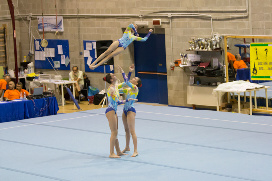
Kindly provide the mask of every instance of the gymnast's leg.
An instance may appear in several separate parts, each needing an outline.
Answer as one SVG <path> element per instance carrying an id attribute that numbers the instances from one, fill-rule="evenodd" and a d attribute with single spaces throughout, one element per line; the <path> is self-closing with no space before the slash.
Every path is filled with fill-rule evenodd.
<path id="1" fill-rule="evenodd" d="M 135 119 L 136 113 L 132 111 L 129 111 L 127 114 L 127 121 L 129 129 L 130 132 L 133 140 L 134 148 L 134 152 L 132 156 L 132 157 L 136 157 L 138 155 L 137 146 L 137 138 L 135 130 Z"/>
<path id="2" fill-rule="evenodd" d="M 112 52 L 117 49 L 119 45 L 119 41 L 114 41 L 107 50 L 96 59 L 90 66 L 94 66 L 95 64 L 101 60 L 106 56 L 110 54 Z"/>
<path id="3" fill-rule="evenodd" d="M 112 158 L 120 158 L 120 156 L 116 155 L 114 152 L 114 147 L 116 143 L 116 140 L 118 132 L 118 120 L 115 118 L 117 117 L 114 110 L 110 111 L 106 113 L 107 120 L 108 118 L 109 126 L 111 131 L 110 144 L 110 153 L 109 157 Z M 118 140 L 117 141 L 118 143 Z"/>
<path id="4" fill-rule="evenodd" d="M 122 152 L 121 151 L 119 146 L 119 142 L 117 137 L 116 136 L 115 143 L 115 148 L 118 156 L 124 155 L 128 155 Z M 117 131 L 118 129 L 118 117 L 116 113 L 115 116 L 117 118 L 115 118 L 117 121 Z"/>
<path id="5" fill-rule="evenodd" d="M 125 149 L 121 152 L 125 153 L 126 151 L 130 151 L 129 142 L 130 144 L 130 133 L 127 121 L 127 118 L 124 112 L 123 111 L 122 118 L 124 127 L 126 135 L 126 145 Z"/>
<path id="6" fill-rule="evenodd" d="M 103 59 L 96 65 L 90 65 L 90 69 L 94 69 L 99 66 L 106 62 L 111 58 L 119 54 L 125 50 L 123 47 L 119 47 L 117 48 Z"/>

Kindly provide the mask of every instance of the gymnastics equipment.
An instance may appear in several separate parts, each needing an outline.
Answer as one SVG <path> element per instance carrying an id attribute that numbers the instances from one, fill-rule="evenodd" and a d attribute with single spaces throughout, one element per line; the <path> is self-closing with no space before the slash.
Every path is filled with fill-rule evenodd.
<path id="1" fill-rule="evenodd" d="M 66 86 L 65 87 L 68 93 L 77 107 L 78 109 L 79 111 L 80 109 L 80 107 L 78 103 L 74 97 L 70 89 Z"/>

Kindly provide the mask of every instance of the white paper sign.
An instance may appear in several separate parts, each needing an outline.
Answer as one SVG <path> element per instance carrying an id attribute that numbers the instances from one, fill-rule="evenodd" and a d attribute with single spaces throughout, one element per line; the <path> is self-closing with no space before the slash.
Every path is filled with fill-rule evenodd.
<path id="1" fill-rule="evenodd" d="M 39 41 L 35 41 L 35 46 L 36 50 L 39 50 L 40 49 L 39 45 Z"/>
<path id="2" fill-rule="evenodd" d="M 110 65 L 110 71 L 113 71 L 113 67 L 114 69 L 113 65 Z"/>
<path id="3" fill-rule="evenodd" d="M 84 57 L 90 57 L 90 54 L 89 50 L 84 50 Z"/>
<path id="4" fill-rule="evenodd" d="M 86 50 L 92 50 L 92 45 L 94 44 L 90 43 L 86 43 Z"/>
<path id="5" fill-rule="evenodd" d="M 88 65 L 90 65 L 92 62 L 92 57 L 88 57 L 87 64 Z"/>
<path id="6" fill-rule="evenodd" d="M 58 47 L 58 54 L 62 54 L 61 55 L 63 54 L 63 50 L 62 45 L 57 45 Z"/>
<path id="7" fill-rule="evenodd" d="M 40 60 L 46 60 L 45 56 L 45 52 L 44 51 L 40 51 Z"/>
<path id="8" fill-rule="evenodd" d="M 44 48 L 45 56 L 46 57 L 50 57 L 50 55 L 49 48 Z"/>
<path id="9" fill-rule="evenodd" d="M 67 56 L 65 60 L 65 62 L 66 68 L 69 64 L 70 60 L 71 59 Z"/>
<path id="10" fill-rule="evenodd" d="M 55 48 L 50 48 L 49 52 L 51 53 L 49 54 L 51 58 L 52 57 L 55 57 Z"/>
<path id="11" fill-rule="evenodd" d="M 65 64 L 65 55 L 61 55 L 61 64 Z"/>
<path id="12" fill-rule="evenodd" d="M 58 61 L 54 61 L 54 68 L 60 68 L 60 62 Z"/>
<path id="13" fill-rule="evenodd" d="M 53 48 L 44 48 L 45 57 L 55 57 L 55 49 Z"/>
<path id="14" fill-rule="evenodd" d="M 93 46 L 93 49 L 96 49 L 96 42 L 92 42 Z"/>
<path id="15" fill-rule="evenodd" d="M 35 60 L 40 60 L 40 51 L 35 51 Z"/>

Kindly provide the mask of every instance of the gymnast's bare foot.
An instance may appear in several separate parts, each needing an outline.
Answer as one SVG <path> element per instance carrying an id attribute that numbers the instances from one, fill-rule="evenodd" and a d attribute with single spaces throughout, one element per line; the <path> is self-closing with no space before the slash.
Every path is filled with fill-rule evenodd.
<path id="1" fill-rule="evenodd" d="M 136 150 L 136 153 L 135 151 L 131 157 L 135 157 L 138 156 L 138 152 Z"/>
<path id="2" fill-rule="evenodd" d="M 91 66 L 90 64 L 89 68 L 92 70 L 93 70 L 97 67 L 95 66 Z"/>
<path id="3" fill-rule="evenodd" d="M 120 152 L 116 154 L 119 156 L 126 155 L 129 155 L 122 152 Z"/>
<path id="4" fill-rule="evenodd" d="M 110 154 L 109 157 L 112 158 L 122 158 L 114 153 L 112 154 Z"/>
<path id="5" fill-rule="evenodd" d="M 130 151 L 130 148 L 126 148 L 121 152 L 124 153 L 128 151 Z"/>

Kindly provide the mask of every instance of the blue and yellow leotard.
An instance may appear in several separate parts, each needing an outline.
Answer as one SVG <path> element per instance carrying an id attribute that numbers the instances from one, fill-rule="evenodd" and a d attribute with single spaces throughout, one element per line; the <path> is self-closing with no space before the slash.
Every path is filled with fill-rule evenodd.
<path id="1" fill-rule="evenodd" d="M 119 85 L 119 89 L 121 87 L 125 87 L 126 85 L 130 87 L 128 88 L 124 88 L 123 91 L 126 96 L 126 101 L 124 107 L 124 112 L 127 117 L 127 112 L 131 111 L 136 113 L 136 111 L 134 107 L 134 104 L 135 100 L 132 100 L 128 101 L 130 98 L 135 99 L 137 98 L 138 94 L 139 91 L 137 86 L 134 85 L 130 82 L 129 81 L 131 73 L 130 73 L 126 79 L 125 78 L 124 73 L 123 75 L 125 82 Z"/>
<path id="2" fill-rule="evenodd" d="M 119 42 L 119 47 L 123 47 L 125 50 L 127 46 L 135 40 L 138 41 L 143 41 L 143 42 L 147 40 L 151 33 L 150 31 L 144 38 L 142 38 L 137 36 L 138 33 L 137 32 L 133 24 L 130 24 L 127 28 L 122 37 L 118 40 Z M 132 28 L 133 29 L 135 33 L 134 36 L 131 32 Z"/>
<path id="3" fill-rule="evenodd" d="M 106 113 L 113 110 L 115 111 L 115 115 L 116 114 L 117 108 L 118 105 L 123 103 L 124 102 L 120 102 L 119 99 L 120 95 L 119 93 L 119 89 L 117 89 L 121 86 L 119 85 L 115 85 L 115 87 L 111 86 L 109 87 L 107 92 L 108 102 L 108 108 L 107 108 L 105 113 Z"/>

